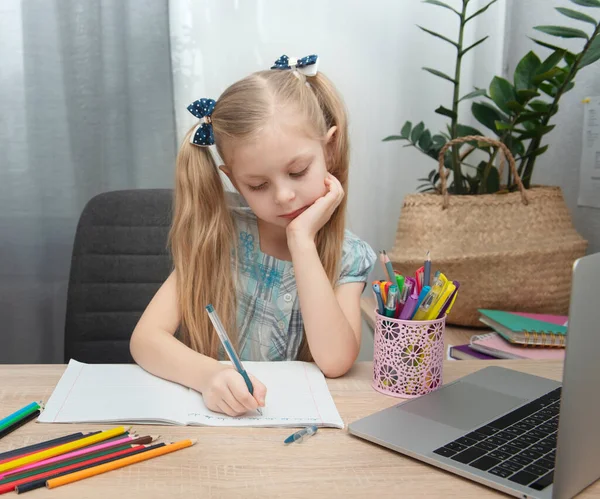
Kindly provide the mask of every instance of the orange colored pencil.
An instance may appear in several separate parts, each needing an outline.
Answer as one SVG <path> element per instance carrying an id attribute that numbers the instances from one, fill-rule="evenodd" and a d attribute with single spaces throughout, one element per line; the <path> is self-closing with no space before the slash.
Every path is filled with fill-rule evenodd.
<path id="1" fill-rule="evenodd" d="M 0 473 L 28 464 L 69 452 L 113 437 L 125 433 L 128 429 L 121 426 L 110 430 L 103 431 L 97 434 L 83 438 L 64 444 L 44 450 L 0 464 Z"/>
<path id="2" fill-rule="evenodd" d="M 93 467 L 56 478 L 47 481 L 46 486 L 51 489 L 110 471 L 114 470 L 172 452 L 194 445 L 196 440 L 186 439 L 161 447 L 101 465 Z"/>

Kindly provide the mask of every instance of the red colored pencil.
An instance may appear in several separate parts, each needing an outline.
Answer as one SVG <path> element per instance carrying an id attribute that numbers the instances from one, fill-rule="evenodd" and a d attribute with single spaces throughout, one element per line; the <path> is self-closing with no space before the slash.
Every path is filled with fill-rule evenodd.
<path id="1" fill-rule="evenodd" d="M 9 492 L 14 491 L 16 486 L 35 480 L 59 474 L 70 470 L 76 468 L 114 457 L 123 455 L 124 456 L 137 450 L 140 446 L 137 446 L 127 449 L 103 456 L 74 464 L 28 477 L 10 482 L 0 486 L 0 495 Z"/>

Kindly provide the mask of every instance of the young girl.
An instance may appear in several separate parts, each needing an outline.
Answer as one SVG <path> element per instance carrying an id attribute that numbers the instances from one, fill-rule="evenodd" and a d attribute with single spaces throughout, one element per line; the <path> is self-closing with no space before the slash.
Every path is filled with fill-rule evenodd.
<path id="1" fill-rule="evenodd" d="M 341 99 L 330 81 L 316 70 L 317 56 L 294 60 L 282 56 L 270 70 L 257 72 L 230 86 L 217 101 L 202 99 L 187 107 L 201 122 L 187 134 L 177 157 L 174 214 L 169 240 L 175 269 L 152 299 L 132 334 L 130 349 L 136 362 L 151 373 L 200 391 L 209 409 L 234 416 L 265 405 L 266 387 L 251 375 L 254 392 L 252 397 L 238 371 L 215 360 L 225 358 L 204 306 L 213 303 L 242 360 L 261 361 L 290 360 L 314 361 L 327 377 L 339 377 L 348 371 L 358 355 L 361 335 L 360 297 L 376 257 L 371 248 L 344 228 L 349 165 L 347 120 Z M 226 193 L 218 169 L 208 146 L 214 143 L 223 162 L 218 168 L 228 177 L 239 194 Z"/>

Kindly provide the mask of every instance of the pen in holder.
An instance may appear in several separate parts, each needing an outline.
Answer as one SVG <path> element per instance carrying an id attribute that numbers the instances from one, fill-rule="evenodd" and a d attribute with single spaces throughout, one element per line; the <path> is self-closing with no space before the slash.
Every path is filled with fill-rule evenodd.
<path id="1" fill-rule="evenodd" d="M 381 393 L 396 397 L 411 398 L 426 394 L 440 387 L 442 383 L 444 348 L 445 315 L 438 319 L 427 321 L 401 320 L 383 316 L 375 309 L 376 322 L 374 336 L 373 388 Z"/>

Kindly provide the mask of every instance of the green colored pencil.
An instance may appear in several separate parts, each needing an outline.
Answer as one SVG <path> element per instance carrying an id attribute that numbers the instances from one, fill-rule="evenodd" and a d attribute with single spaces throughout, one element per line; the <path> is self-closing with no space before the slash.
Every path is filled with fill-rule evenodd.
<path id="1" fill-rule="evenodd" d="M 56 462 L 40 468 L 31 469 L 17 474 L 12 475 L 0 480 L 0 485 L 46 472 L 84 461 L 130 448 L 131 444 L 127 443 L 122 445 L 101 450 L 97 452 L 86 454 L 65 460 Z"/>
<path id="2" fill-rule="evenodd" d="M 41 409 L 38 403 L 33 403 L 28 406 L 25 410 L 19 411 L 12 416 L 3 420 L 4 422 L 0 424 L 0 431 L 1 431 L 33 413 Z"/>

